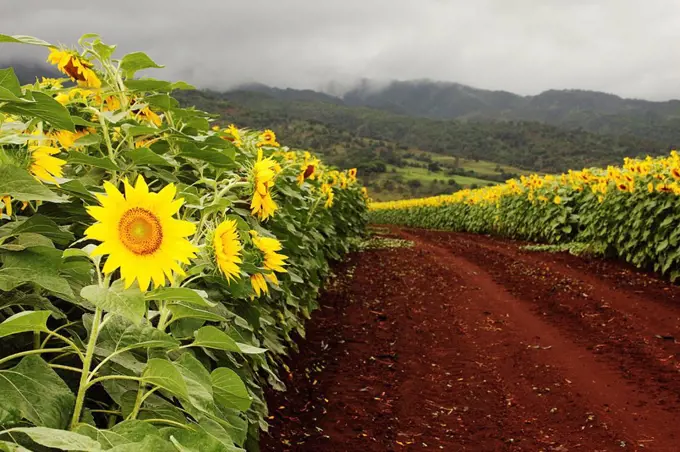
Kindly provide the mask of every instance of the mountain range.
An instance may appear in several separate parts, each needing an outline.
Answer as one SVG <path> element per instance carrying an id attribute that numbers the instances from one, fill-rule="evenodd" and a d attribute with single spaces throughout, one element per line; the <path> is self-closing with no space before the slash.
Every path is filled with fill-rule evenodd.
<path id="1" fill-rule="evenodd" d="M 305 101 L 324 102 L 353 107 L 366 107 L 386 111 L 400 115 L 438 119 L 452 119 L 474 121 L 535 121 L 566 128 L 579 129 L 601 134 L 630 135 L 667 142 L 670 146 L 680 142 L 680 99 L 661 102 L 625 98 L 603 92 L 579 90 L 549 90 L 533 96 L 523 96 L 504 91 L 484 90 L 456 83 L 430 81 L 426 80 L 396 81 L 380 86 L 366 80 L 341 96 L 334 96 L 317 91 L 274 88 L 256 84 L 244 85 L 230 91 L 258 92 L 285 101 Z"/>

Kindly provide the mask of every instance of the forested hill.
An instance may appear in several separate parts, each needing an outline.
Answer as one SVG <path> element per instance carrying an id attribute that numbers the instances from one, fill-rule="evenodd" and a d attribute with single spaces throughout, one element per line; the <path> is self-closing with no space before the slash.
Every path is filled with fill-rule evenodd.
<path id="1" fill-rule="evenodd" d="M 341 99 L 312 91 L 265 89 L 261 88 L 220 93 L 208 91 L 183 92 L 176 94 L 183 103 L 222 115 L 224 121 L 250 127 L 271 127 L 289 143 L 318 150 L 332 155 L 339 153 L 356 158 L 361 150 L 372 155 L 381 148 L 388 150 L 418 150 L 469 159 L 484 160 L 544 172 L 563 171 L 567 169 L 618 162 L 625 156 L 666 153 L 673 143 L 662 139 L 647 139 L 631 136 L 616 136 L 591 133 L 583 130 L 572 130 L 532 121 L 468 121 L 435 119 L 399 114 L 380 109 L 348 105 Z"/>
<path id="2" fill-rule="evenodd" d="M 339 97 L 307 90 L 303 91 L 271 88 L 261 85 L 243 86 L 242 90 L 264 93 L 282 100 L 319 100 L 351 106 L 370 107 L 404 115 L 439 119 L 514 120 L 535 121 L 568 128 L 584 130 L 600 134 L 629 135 L 676 144 L 680 142 L 680 101 L 674 100 L 659 102 L 622 98 L 618 96 L 601 92 L 578 90 L 549 90 L 534 96 L 522 96 L 504 91 L 483 90 L 456 83 L 421 81 L 401 81 L 379 86 L 372 82 L 366 81 Z"/>

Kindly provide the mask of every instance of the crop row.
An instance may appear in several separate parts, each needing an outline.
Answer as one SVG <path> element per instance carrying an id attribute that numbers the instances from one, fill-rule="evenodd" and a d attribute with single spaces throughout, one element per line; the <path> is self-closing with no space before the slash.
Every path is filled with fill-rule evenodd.
<path id="1" fill-rule="evenodd" d="M 562 175 L 530 176 L 510 180 L 501 185 L 474 190 L 463 190 L 453 194 L 428 198 L 376 203 L 370 205 L 370 220 L 375 223 L 491 234 L 530 241 L 553 244 L 578 243 L 583 250 L 624 259 L 637 267 L 646 268 L 669 275 L 674 281 L 680 274 L 680 156 L 674 151 L 667 157 L 636 159 L 625 159 L 623 165 L 572 171 Z"/>
<path id="2" fill-rule="evenodd" d="M 181 107 L 170 93 L 190 85 L 136 77 L 138 71 L 161 67 L 142 52 L 114 58 L 115 47 L 105 44 L 95 34 L 82 37 L 77 49 L 58 47 L 32 37 L 0 35 L 0 44 L 43 46 L 49 61 L 66 77 L 40 80 L 21 87 L 12 69 L 0 70 L 0 450 L 223 451 L 256 450 L 260 432 L 267 429 L 267 409 L 263 394 L 266 385 L 283 390 L 282 361 L 317 304 L 316 297 L 329 270 L 328 262 L 348 251 L 352 239 L 362 234 L 367 218 L 365 190 L 356 182 L 356 170 L 341 171 L 328 167 L 310 153 L 291 150 L 278 143 L 275 132 L 248 130 L 218 124 L 207 113 Z"/>

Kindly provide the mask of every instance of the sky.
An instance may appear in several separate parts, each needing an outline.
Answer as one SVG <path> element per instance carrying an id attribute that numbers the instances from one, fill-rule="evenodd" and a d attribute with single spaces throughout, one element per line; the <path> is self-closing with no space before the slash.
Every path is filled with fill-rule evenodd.
<path id="1" fill-rule="evenodd" d="M 118 45 L 118 55 L 133 51 L 144 51 L 166 68 L 147 75 L 169 80 L 184 80 L 201 88 L 227 89 L 243 83 L 257 82 L 279 87 L 327 89 L 332 83 L 343 90 L 362 78 L 380 81 L 422 79 L 457 82 L 485 89 L 504 90 L 530 96 L 548 89 L 587 89 L 652 100 L 680 98 L 680 0 L 189 0 L 59 0 L 0 0 L 0 33 L 32 35 L 53 43 L 74 44 L 82 33 L 98 32 L 105 42 Z M 0 44 L 0 65 L 10 60 L 44 61 L 45 49 L 31 49 L 15 44 Z"/>

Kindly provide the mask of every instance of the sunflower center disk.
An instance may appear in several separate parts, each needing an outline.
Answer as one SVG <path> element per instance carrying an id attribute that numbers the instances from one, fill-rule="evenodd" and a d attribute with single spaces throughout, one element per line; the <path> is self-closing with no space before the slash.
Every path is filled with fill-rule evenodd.
<path id="1" fill-rule="evenodd" d="M 163 236 L 161 224 L 158 218 L 151 212 L 142 208 L 132 208 L 123 214 L 118 227 L 120 240 L 127 249 L 138 255 L 147 255 L 155 252 L 161 247 Z"/>

